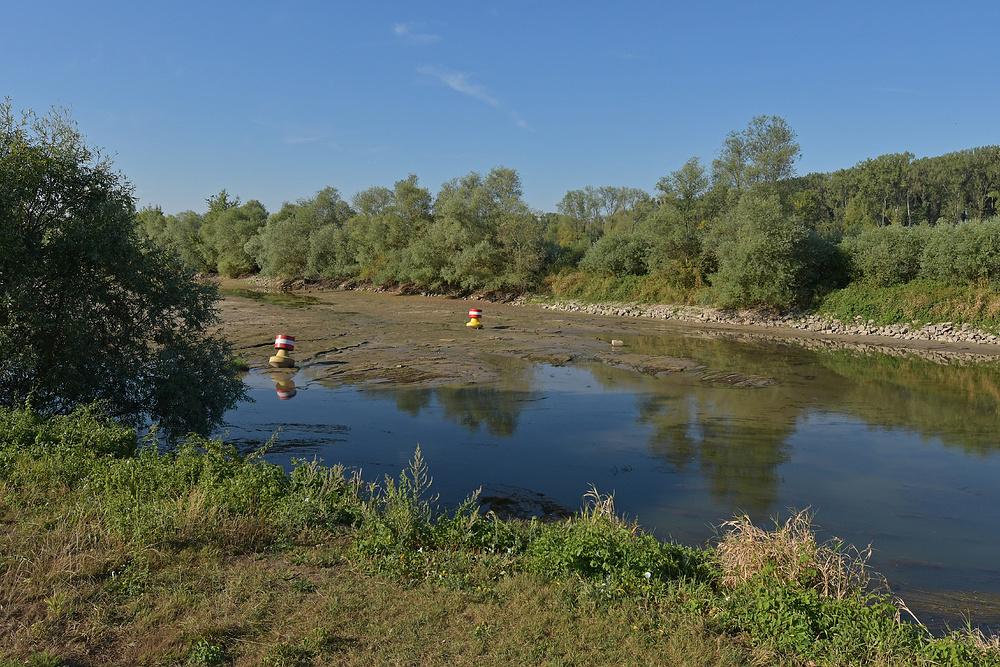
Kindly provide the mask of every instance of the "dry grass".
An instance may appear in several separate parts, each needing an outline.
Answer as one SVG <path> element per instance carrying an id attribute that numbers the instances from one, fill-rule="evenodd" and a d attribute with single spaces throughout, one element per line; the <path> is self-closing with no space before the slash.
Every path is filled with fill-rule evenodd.
<path id="1" fill-rule="evenodd" d="M 524 574 L 493 580 L 474 571 L 450 572 L 438 579 L 404 583 L 368 573 L 349 564 L 347 542 L 336 539 L 326 545 L 298 546 L 283 552 L 233 557 L 210 550 L 186 549 L 152 554 L 137 572 L 93 577 L 74 586 L 21 589 L 9 603 L 0 632 L 0 665 L 4 657 L 57 656 L 65 665 L 116 665 L 188 664 L 192 649 L 200 642 L 221 647 L 229 665 L 542 664 L 672 664 L 739 665 L 726 643 L 681 619 L 673 623 L 627 604 L 598 612 L 560 584 L 542 582 Z"/>
<path id="2" fill-rule="evenodd" d="M 768 577 L 784 583 L 816 589 L 821 595 L 840 600 L 848 596 L 869 590 L 872 580 L 867 562 L 871 554 L 871 546 L 861 551 L 836 538 L 824 543 L 817 542 L 812 525 L 812 518 L 807 509 L 795 513 L 782 524 L 775 522 L 775 529 L 770 531 L 754 526 L 748 516 L 744 514 L 722 524 L 724 534 L 716 549 L 722 566 L 722 584 L 732 589 L 761 577 Z"/>
<path id="3" fill-rule="evenodd" d="M 961 633 L 965 641 L 978 651 L 985 655 L 993 655 L 1000 659 L 1000 635 L 995 634 L 991 635 L 984 634 L 980 628 L 971 628 Z"/>

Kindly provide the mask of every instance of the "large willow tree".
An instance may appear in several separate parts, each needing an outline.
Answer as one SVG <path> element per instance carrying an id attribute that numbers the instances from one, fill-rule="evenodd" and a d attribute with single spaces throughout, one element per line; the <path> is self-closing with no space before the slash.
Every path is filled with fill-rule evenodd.
<path id="1" fill-rule="evenodd" d="M 213 286 L 197 283 L 174 255 L 140 241 L 132 186 L 99 151 L 87 146 L 75 123 L 57 109 L 42 117 L 30 112 L 14 115 L 9 101 L 0 106 L 0 398 L 0 406 L 28 406 L 43 414 L 64 413 L 81 404 L 100 403 L 111 417 L 131 425 L 157 421 L 167 434 L 206 433 L 221 421 L 223 413 L 245 395 L 245 388 L 230 360 L 230 348 L 215 331 L 217 293 Z"/>

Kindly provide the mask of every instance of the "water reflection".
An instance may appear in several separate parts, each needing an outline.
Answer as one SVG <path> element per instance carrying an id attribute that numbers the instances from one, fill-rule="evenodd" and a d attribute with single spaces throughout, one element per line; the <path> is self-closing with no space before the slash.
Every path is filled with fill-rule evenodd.
<path id="1" fill-rule="evenodd" d="M 927 439 L 940 438 L 943 444 L 988 456 L 1000 450 L 996 432 L 1000 415 L 1000 361 L 965 365 L 947 365 L 900 353 L 890 355 L 868 350 L 806 350 L 792 343 L 707 340 L 669 336 L 647 336 L 628 339 L 627 344 L 642 353 L 692 358 L 709 368 L 749 375 L 768 375 L 777 379 L 776 385 L 742 393 L 737 401 L 722 399 L 726 405 L 707 405 L 706 417 L 721 411 L 752 430 L 762 427 L 761 419 L 753 419 L 754 411 L 759 409 L 764 421 L 762 438 L 770 431 L 781 434 L 784 424 L 793 424 L 813 411 L 832 411 L 859 418 L 873 427 L 904 430 Z M 704 394 L 693 387 L 688 395 Z"/>
<path id="2" fill-rule="evenodd" d="M 687 396 L 649 395 L 638 403 L 639 421 L 653 425 L 655 431 L 649 442 L 650 452 L 681 471 L 693 464 L 710 483 L 712 494 L 717 502 L 740 508 L 756 516 L 766 512 L 777 501 L 780 478 L 777 467 L 789 459 L 787 439 L 794 432 L 798 409 L 791 406 L 776 406 L 776 390 L 770 388 L 724 392 L 714 391 L 708 397 L 704 388 L 691 387 Z"/>
<path id="3" fill-rule="evenodd" d="M 474 433 L 481 428 L 491 437 L 512 437 L 517 430 L 518 418 L 526 403 L 535 400 L 535 378 L 537 367 L 533 364 L 517 358 L 494 356 L 487 359 L 500 378 L 498 382 L 486 385 L 454 386 L 431 388 L 380 385 L 358 389 L 361 395 L 379 399 L 394 400 L 397 409 L 415 418 L 433 406 L 439 406 L 443 418 Z"/>
<path id="4" fill-rule="evenodd" d="M 494 359 L 501 381 L 483 385 L 426 388 L 384 385 L 356 388 L 337 385 L 303 368 L 294 377 L 295 401 L 262 401 L 241 407 L 229 416 L 231 440 L 257 447 L 281 427 L 273 460 L 284 462 L 304 451 L 350 466 L 397 475 L 419 443 L 435 477 L 435 488 L 444 502 L 457 502 L 481 485 L 496 497 L 516 489 L 574 509 L 590 484 L 616 495 L 616 506 L 659 536 L 699 544 L 712 535 L 713 526 L 742 510 L 760 521 L 790 508 L 812 507 L 825 532 L 861 546 L 874 542 L 877 566 L 895 582 L 921 588 L 973 589 L 999 593 L 1000 509 L 1000 443 L 995 436 L 1000 418 L 1000 372 L 996 363 L 963 366 L 935 364 L 918 358 L 842 350 L 808 350 L 790 345 L 663 336 L 625 338 L 627 354 L 686 358 L 698 362 L 685 370 L 651 375 L 598 363 L 554 369 L 500 356 Z M 732 377 L 769 377 L 771 382 L 741 387 Z"/>
<path id="5" fill-rule="evenodd" d="M 275 386 L 277 395 L 280 400 L 289 400 L 295 397 L 297 393 L 297 388 L 294 381 L 290 379 L 275 378 Z"/>

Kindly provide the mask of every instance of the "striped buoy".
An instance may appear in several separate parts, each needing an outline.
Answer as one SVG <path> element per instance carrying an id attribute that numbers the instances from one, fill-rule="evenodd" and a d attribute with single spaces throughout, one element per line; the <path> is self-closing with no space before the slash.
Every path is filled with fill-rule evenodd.
<path id="1" fill-rule="evenodd" d="M 483 328 L 480 320 L 482 316 L 482 310 L 474 308 L 469 310 L 469 314 L 470 320 L 466 326 L 472 328 Z"/>
<path id="2" fill-rule="evenodd" d="M 269 358 L 269 362 L 271 366 L 281 368 L 293 367 L 296 363 L 289 353 L 294 350 L 294 337 L 280 334 L 275 338 L 275 347 L 277 351 L 275 355 Z"/>

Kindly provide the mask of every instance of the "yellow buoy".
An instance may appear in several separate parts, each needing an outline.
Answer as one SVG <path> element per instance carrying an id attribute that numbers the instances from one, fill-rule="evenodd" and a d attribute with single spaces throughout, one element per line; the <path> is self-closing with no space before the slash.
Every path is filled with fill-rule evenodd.
<path id="1" fill-rule="evenodd" d="M 469 313 L 470 319 L 466 326 L 472 328 L 480 329 L 484 327 L 483 326 L 480 321 L 482 314 L 482 310 L 478 309 L 470 309 Z"/>

